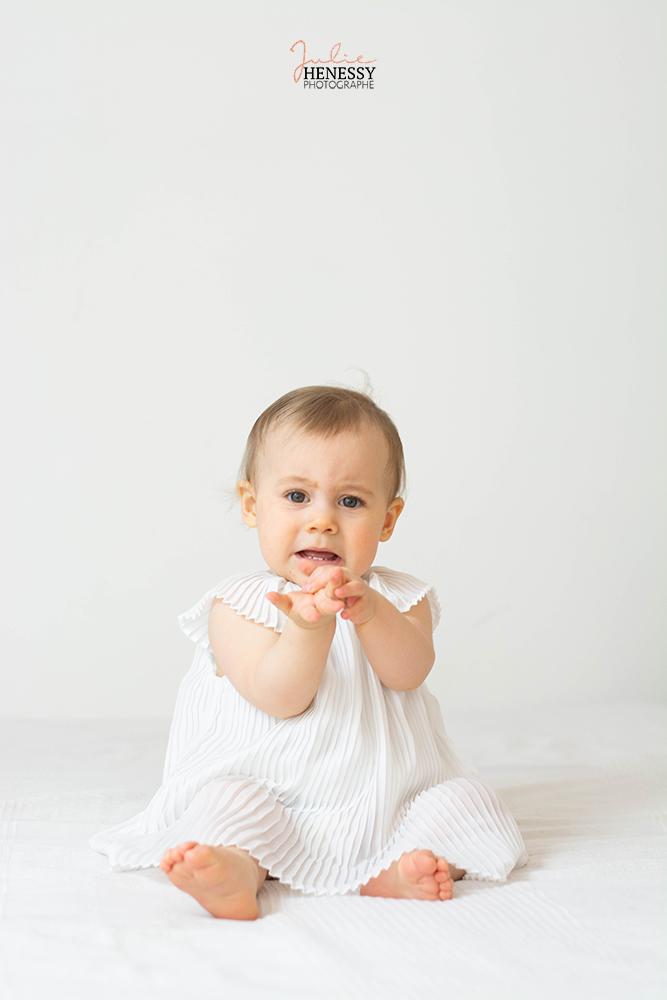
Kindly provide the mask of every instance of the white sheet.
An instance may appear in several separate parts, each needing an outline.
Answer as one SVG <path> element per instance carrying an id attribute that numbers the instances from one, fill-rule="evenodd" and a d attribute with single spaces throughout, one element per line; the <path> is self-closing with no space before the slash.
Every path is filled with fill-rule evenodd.
<path id="1" fill-rule="evenodd" d="M 445 710 L 445 725 L 458 751 L 503 797 L 517 819 L 531 856 L 527 867 L 517 870 L 506 884 L 456 882 L 454 900 L 426 902 L 356 897 L 307 897 L 276 882 L 265 883 L 260 895 L 261 917 L 253 922 L 212 919 L 192 898 L 176 889 L 159 869 L 110 873 L 106 859 L 88 849 L 87 838 L 96 830 L 140 811 L 159 782 L 169 721 L 63 723 L 3 720 L 0 724 L 0 983 L 3 1000 L 36 1000 L 42 993 L 52 998 L 247 998 L 446 998 L 618 998 L 640 1000 L 666 995 L 665 947 L 667 707 L 638 703 L 524 711 L 493 716 Z"/>

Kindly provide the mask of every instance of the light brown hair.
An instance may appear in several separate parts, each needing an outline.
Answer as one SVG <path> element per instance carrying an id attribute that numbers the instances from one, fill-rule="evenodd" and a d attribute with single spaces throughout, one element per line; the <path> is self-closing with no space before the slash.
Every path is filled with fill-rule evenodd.
<path id="1" fill-rule="evenodd" d="M 359 429 L 365 424 L 379 428 L 388 444 L 389 454 L 385 472 L 388 493 L 387 502 L 403 494 L 406 484 L 405 463 L 402 442 L 391 417 L 375 403 L 368 392 L 331 385 L 311 385 L 289 391 L 269 405 L 255 421 L 248 437 L 238 475 L 238 480 L 247 480 L 255 486 L 260 452 L 269 431 L 273 426 L 289 424 L 302 431 L 331 438 L 340 432 Z"/>

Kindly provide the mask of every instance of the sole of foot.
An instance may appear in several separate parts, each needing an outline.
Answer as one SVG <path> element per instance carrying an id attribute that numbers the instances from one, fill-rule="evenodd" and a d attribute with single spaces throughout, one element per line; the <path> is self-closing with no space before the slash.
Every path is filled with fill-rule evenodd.
<path id="1" fill-rule="evenodd" d="M 175 886 L 193 896 L 213 917 L 246 920 L 255 920 L 259 915 L 257 900 L 258 881 L 256 864 L 250 856 L 239 848 L 205 845 L 191 840 L 166 851 L 160 862 L 160 867 Z"/>
<path id="2" fill-rule="evenodd" d="M 448 862 L 429 850 L 415 850 L 405 853 L 377 876 L 360 888 L 360 895 L 380 896 L 386 898 L 411 898 L 429 900 L 442 900 L 454 898 L 453 879 Z"/>

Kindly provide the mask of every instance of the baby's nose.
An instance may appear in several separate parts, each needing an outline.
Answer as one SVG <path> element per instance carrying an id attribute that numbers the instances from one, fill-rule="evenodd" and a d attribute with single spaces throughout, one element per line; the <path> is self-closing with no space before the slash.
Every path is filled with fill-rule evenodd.
<path id="1" fill-rule="evenodd" d="M 336 514 L 333 509 L 328 507 L 322 507 L 315 511 L 311 511 L 311 515 L 309 521 L 308 528 L 316 531 L 331 530 L 337 530 L 337 523 Z"/>

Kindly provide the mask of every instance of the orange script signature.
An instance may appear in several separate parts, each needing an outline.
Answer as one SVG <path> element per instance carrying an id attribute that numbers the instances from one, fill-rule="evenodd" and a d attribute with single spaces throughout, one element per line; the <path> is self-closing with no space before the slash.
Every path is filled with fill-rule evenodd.
<path id="1" fill-rule="evenodd" d="M 300 39 L 294 42 L 289 51 L 293 53 L 297 46 L 302 46 L 301 61 L 294 70 L 294 81 L 298 82 L 302 75 L 304 66 L 309 63 L 313 64 L 318 63 L 322 64 L 331 63 L 337 64 L 344 63 L 352 64 L 356 63 L 363 64 L 371 63 L 376 61 L 376 59 L 364 59 L 363 55 L 359 55 L 354 59 L 347 58 L 347 53 L 344 53 L 341 59 L 337 58 L 341 46 L 341 42 L 337 42 L 331 47 L 328 59 L 306 58 L 306 42 Z"/>

